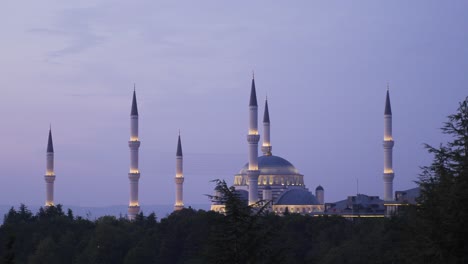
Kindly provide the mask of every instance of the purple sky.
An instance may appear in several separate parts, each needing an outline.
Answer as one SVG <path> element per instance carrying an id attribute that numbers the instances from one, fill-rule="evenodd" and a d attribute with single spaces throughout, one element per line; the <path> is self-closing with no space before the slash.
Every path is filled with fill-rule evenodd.
<path id="1" fill-rule="evenodd" d="M 52 123 L 56 161 L 55 203 L 89 206 L 128 204 L 129 182 L 127 176 L 129 165 L 129 120 L 133 83 L 136 83 L 140 117 L 140 204 L 172 204 L 174 200 L 175 155 L 178 129 L 181 129 L 184 154 L 184 204 L 209 203 L 204 195 L 213 193 L 211 179 L 222 178 L 232 184 L 234 174 L 248 161 L 246 140 L 251 72 L 255 70 L 260 117 L 262 116 L 264 97 L 268 94 L 272 133 L 273 154 L 287 158 L 304 175 L 307 187 L 312 190 L 320 183 L 325 189 L 325 201 L 334 202 L 356 193 L 356 179 L 359 178 L 359 192 L 383 196 L 383 116 L 386 86 L 389 81 L 393 113 L 395 190 L 412 188 L 422 165 L 430 164 L 431 158 L 423 148 L 423 142 L 436 145 L 446 140 L 438 129 L 468 93 L 468 1 L 303 1 L 276 3 L 269 1 L 116 1 L 47 1 L 5 1 L 0 9 L 0 85 L 1 89 L 0 108 L 3 118 L 0 134 L 3 139 L 0 150 L 0 204 L 43 204 L 45 197 L 45 154 L 49 124 Z"/>

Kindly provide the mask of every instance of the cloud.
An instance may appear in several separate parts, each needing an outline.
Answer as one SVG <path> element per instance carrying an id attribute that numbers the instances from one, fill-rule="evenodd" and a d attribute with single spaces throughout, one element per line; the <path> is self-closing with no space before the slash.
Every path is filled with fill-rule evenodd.
<path id="1" fill-rule="evenodd" d="M 63 47 L 58 49 L 47 52 L 47 58 L 51 59 L 55 59 L 69 55 L 78 54 L 86 51 L 94 47 L 103 43 L 106 39 L 102 34 L 98 34 L 95 28 L 94 22 L 99 11 L 99 7 L 88 7 L 86 8 L 76 8 L 63 10 L 56 16 L 57 18 L 50 27 L 31 28 L 27 32 L 40 35 L 46 38 L 55 37 L 63 39 Z"/>

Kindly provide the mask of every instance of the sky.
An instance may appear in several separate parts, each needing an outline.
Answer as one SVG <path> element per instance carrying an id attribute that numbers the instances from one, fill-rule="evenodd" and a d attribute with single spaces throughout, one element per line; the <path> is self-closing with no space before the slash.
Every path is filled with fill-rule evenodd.
<path id="1" fill-rule="evenodd" d="M 414 188 L 421 166 L 430 164 L 431 157 L 424 148 L 424 142 L 436 146 L 449 139 L 439 129 L 468 94 L 468 1 L 304 1 L 85 1 L 6 1 L 0 7 L 0 111 L 3 116 L 0 132 L 3 142 L 0 149 L 0 205 L 42 205 L 45 199 L 45 155 L 49 125 L 52 125 L 55 155 L 55 202 L 67 205 L 98 206 L 127 204 L 129 197 L 129 134 L 131 98 L 135 83 L 140 117 L 140 204 L 173 204 L 175 196 L 175 156 L 178 132 L 180 128 L 184 155 L 184 200 L 186 205 L 209 203 L 206 194 L 212 194 L 214 185 L 210 180 L 223 179 L 232 185 L 234 176 L 247 161 L 248 106 L 251 78 L 254 70 L 261 118 L 266 95 L 269 102 L 273 154 L 287 159 L 303 174 L 306 186 L 313 191 L 319 183 L 325 188 L 325 202 L 336 202 L 356 193 L 383 196 L 383 115 L 386 89 L 389 82 L 393 116 L 395 190 Z"/>

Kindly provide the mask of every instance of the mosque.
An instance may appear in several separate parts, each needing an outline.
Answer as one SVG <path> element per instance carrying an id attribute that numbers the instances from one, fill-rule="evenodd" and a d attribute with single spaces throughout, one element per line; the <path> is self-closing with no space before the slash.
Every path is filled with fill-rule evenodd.
<path id="1" fill-rule="evenodd" d="M 389 91 L 387 86 L 384 114 L 384 139 L 383 143 L 384 153 L 384 171 L 383 175 L 384 191 L 384 196 L 382 200 L 377 196 L 370 196 L 363 194 L 357 194 L 344 200 L 331 203 L 325 203 L 325 192 L 323 187 L 318 185 L 313 193 L 304 185 L 304 175 L 287 160 L 279 156 L 273 155 L 270 137 L 270 119 L 267 99 L 265 103 L 263 121 L 263 139 L 261 147 L 262 156 L 258 156 L 258 143 L 260 139 L 258 128 L 258 109 L 254 77 L 252 80 L 249 107 L 249 127 L 247 141 L 249 150 L 248 161 L 234 177 L 234 186 L 239 196 L 251 205 L 260 201 L 269 204 L 268 210 L 280 215 L 286 212 L 314 215 L 340 215 L 352 217 L 359 216 L 380 217 L 395 212 L 399 206 L 409 203 L 415 203 L 415 198 L 420 193 L 418 188 L 397 192 L 393 199 L 393 183 L 394 175 L 392 162 L 393 157 L 392 115 Z M 223 204 L 213 201 L 211 210 L 222 213 L 226 209 Z"/>
<path id="2" fill-rule="evenodd" d="M 310 192 L 306 187 L 304 183 L 304 176 L 287 160 L 279 156 L 273 155 L 272 150 L 272 145 L 270 139 L 270 119 L 268 107 L 268 100 L 265 101 L 263 120 L 263 140 L 261 148 L 263 155 L 259 157 L 257 156 L 258 150 L 259 135 L 257 122 L 258 116 L 258 108 L 255 83 L 254 77 L 252 80 L 249 107 L 250 126 L 247 137 L 249 152 L 249 162 L 243 166 L 241 170 L 234 176 L 234 186 L 240 197 L 248 201 L 249 204 L 254 204 L 261 200 L 270 204 L 269 209 L 276 213 L 281 214 L 286 211 L 299 213 L 316 214 L 324 212 L 324 190 L 322 186 L 318 186 L 315 190 L 315 195 Z M 219 212 L 223 212 L 225 208 L 223 204 L 219 204 L 215 200 L 210 209 Z"/>
<path id="3" fill-rule="evenodd" d="M 286 159 L 273 154 L 270 138 L 270 119 L 268 107 L 268 100 L 265 100 L 263 119 L 263 135 L 261 149 L 263 155 L 258 157 L 258 146 L 260 139 L 258 124 L 258 108 L 255 83 L 256 79 L 252 78 L 249 105 L 249 125 L 247 137 L 248 155 L 248 161 L 234 177 L 234 187 L 239 196 L 250 205 L 267 204 L 268 210 L 280 215 L 286 212 L 314 215 L 336 214 L 350 217 L 359 216 L 382 217 L 386 214 L 394 212 L 401 206 L 408 203 L 415 203 L 415 199 L 419 194 L 418 188 L 397 192 L 393 198 L 393 184 L 394 174 L 392 161 L 394 141 L 392 135 L 392 116 L 389 92 L 387 87 L 384 115 L 384 164 L 383 177 L 384 193 L 383 200 L 376 196 L 369 196 L 362 194 L 351 196 L 344 200 L 332 203 L 325 203 L 325 192 L 323 187 L 318 185 L 313 193 L 304 185 L 304 175 Z M 139 151 L 140 143 L 138 133 L 139 123 L 136 93 L 134 88 L 130 116 L 130 138 L 128 142 L 130 153 L 130 166 L 128 175 L 130 188 L 130 193 L 127 217 L 131 220 L 141 211 L 138 196 L 138 188 L 140 176 L 139 165 Z M 46 184 L 46 199 L 45 206 L 54 206 L 54 182 L 56 178 L 54 170 L 54 153 L 51 128 L 48 137 L 46 157 L 46 173 L 44 177 Z M 179 133 L 176 152 L 175 195 L 174 211 L 184 209 L 183 194 L 183 159 L 181 138 Z M 211 210 L 223 213 L 226 206 L 214 200 L 211 206 Z"/>

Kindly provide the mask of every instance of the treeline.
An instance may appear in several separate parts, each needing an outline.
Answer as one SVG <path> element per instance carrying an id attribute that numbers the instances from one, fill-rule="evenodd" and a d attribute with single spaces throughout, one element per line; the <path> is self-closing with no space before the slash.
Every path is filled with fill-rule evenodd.
<path id="1" fill-rule="evenodd" d="M 405 244 L 405 237 L 401 237 L 401 230 L 407 225 L 400 219 L 357 219 L 351 221 L 338 217 L 315 217 L 290 214 L 282 217 L 271 214 L 250 214 L 243 208 L 229 215 L 222 215 L 209 211 L 186 209 L 176 212 L 158 222 L 154 213 L 147 216 L 140 214 L 134 221 L 110 216 L 105 216 L 93 221 L 74 216 L 70 209 L 66 214 L 60 206 L 41 209 L 35 216 L 22 204 L 18 210 L 12 208 L 5 217 L 3 224 L 0 228 L 0 254 L 2 263 L 194 263 L 397 263 L 406 263 L 402 249 Z"/>

